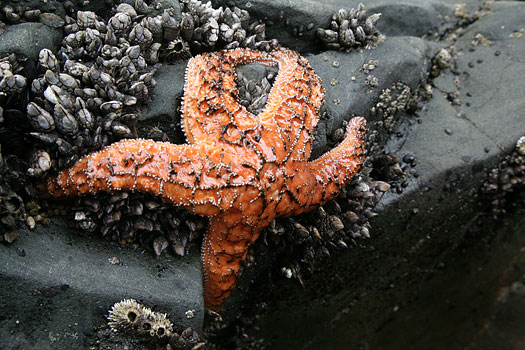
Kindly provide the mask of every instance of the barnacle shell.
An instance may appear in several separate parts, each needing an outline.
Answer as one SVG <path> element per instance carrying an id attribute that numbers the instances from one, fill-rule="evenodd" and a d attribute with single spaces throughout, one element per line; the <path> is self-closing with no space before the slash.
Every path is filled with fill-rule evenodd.
<path id="1" fill-rule="evenodd" d="M 28 170 L 28 175 L 33 176 L 39 176 L 44 173 L 48 171 L 51 167 L 51 159 L 49 154 L 46 151 L 40 150 L 34 153 L 33 153 L 31 161 L 31 166 Z"/>
<path id="2" fill-rule="evenodd" d="M 360 3 L 357 8 L 349 11 L 345 9 L 341 9 L 334 13 L 330 25 L 330 29 L 320 28 L 317 29 L 317 35 L 328 49 L 337 50 L 344 50 L 349 51 L 357 47 L 373 48 L 377 45 L 382 36 L 377 30 L 375 26 L 381 16 L 380 12 L 369 16 L 364 5 Z"/>
<path id="3" fill-rule="evenodd" d="M 18 93 L 22 92 L 25 88 L 27 84 L 26 78 L 24 76 L 17 74 L 13 74 L 13 67 L 10 61 L 14 59 L 14 56 L 9 56 L 4 58 L 0 59 L 0 94 Z"/>
<path id="4" fill-rule="evenodd" d="M 43 67 L 51 70 L 55 70 L 58 66 L 58 62 L 55 56 L 50 50 L 46 49 L 42 49 L 39 54 L 39 64 Z"/>
<path id="5" fill-rule="evenodd" d="M 51 114 L 33 102 L 30 102 L 27 107 L 27 114 L 30 120 L 31 124 L 36 130 L 43 131 L 52 131 L 55 127 L 55 123 L 53 118 Z"/>
<path id="6" fill-rule="evenodd" d="M 167 317 L 167 314 L 163 313 L 155 312 L 139 303 L 133 299 L 125 299 L 122 301 L 114 304 L 109 311 L 108 319 L 108 323 L 111 328 L 117 331 L 129 331 L 133 330 L 140 334 L 147 334 L 159 337 L 170 336 L 173 332 L 173 326 Z"/>

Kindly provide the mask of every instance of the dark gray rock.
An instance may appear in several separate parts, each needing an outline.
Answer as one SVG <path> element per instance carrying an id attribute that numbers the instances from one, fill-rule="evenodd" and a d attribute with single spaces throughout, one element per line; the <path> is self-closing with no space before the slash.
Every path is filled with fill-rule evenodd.
<path id="1" fill-rule="evenodd" d="M 523 16 L 525 12 L 525 4 L 518 2 L 504 2 L 491 4 L 491 12 L 467 28 L 455 46 L 461 51 L 457 58 L 455 70 L 459 73 L 458 77 L 460 84 L 459 92 L 462 105 L 457 108 L 479 133 L 484 134 L 494 142 L 490 149 L 498 148 L 509 152 L 512 148 L 516 140 L 525 133 L 523 110 L 525 106 L 523 97 L 525 66 L 522 60 L 525 50 L 525 40 L 523 34 L 518 34 L 523 28 Z M 479 39 L 479 34 L 491 42 L 486 46 L 482 43 L 476 44 Z"/>
<path id="2" fill-rule="evenodd" d="M 270 1 L 262 0 L 241 0 L 235 1 L 235 5 L 248 11 L 253 19 L 259 19 L 272 22 L 267 25 L 266 36 L 270 38 L 277 38 L 282 45 L 301 52 L 305 51 L 309 52 L 322 50 L 321 42 L 316 38 L 316 28 L 323 27 L 328 28 L 333 13 L 342 8 L 349 9 L 356 8 L 361 1 L 356 0 L 349 1 L 341 0 L 319 1 L 296 1 L 274 0 Z M 429 1 L 406 0 L 402 1 L 372 0 L 365 3 L 368 13 L 382 13 L 382 17 L 377 26 L 380 32 L 388 36 L 422 36 L 433 30 L 437 29 L 444 17 L 453 15 L 454 5 L 435 0 Z M 220 0 L 221 5 L 229 4 L 229 0 Z M 312 29 L 307 29 L 309 24 Z"/>
<path id="3" fill-rule="evenodd" d="M 83 236 L 79 233 L 65 227 L 61 220 L 53 219 L 53 223 L 46 227 L 39 227 L 38 232 L 24 231 L 12 245 L 0 245 L 0 314 L 0 348 L 39 349 L 83 348 L 93 339 L 93 327 L 105 325 L 108 310 L 112 304 L 126 298 L 134 298 L 157 311 L 166 312 L 178 331 L 191 327 L 200 332 L 203 319 L 202 276 L 198 252 L 183 258 L 164 254 L 161 258 L 154 258 L 152 253 L 107 242 L 98 237 Z M 193 318 L 187 318 L 185 312 L 193 309 Z"/>
<path id="4" fill-rule="evenodd" d="M 368 348 L 407 349 L 463 348 L 473 344 L 481 349 L 521 344 L 508 334 L 516 329 L 509 317 L 521 317 L 511 309 L 523 305 L 521 289 L 508 287 L 525 281 L 516 272 L 525 269 L 521 251 L 524 244 L 523 215 L 508 216 L 504 221 L 483 225 L 478 189 L 487 169 L 494 166 L 525 132 L 523 125 L 524 38 L 519 35 L 525 10 L 522 2 L 498 2 L 491 5 L 492 11 L 472 24 L 455 32 L 453 67 L 431 81 L 434 88 L 432 97 L 411 121 L 420 120 L 421 124 L 403 124 L 402 137 L 392 136 L 386 150 L 416 157 L 418 177 L 411 180 L 400 194 L 386 194 L 370 240 L 357 242 L 350 250 L 337 251 L 319 266 L 319 270 L 305 281 L 305 289 L 285 278 L 275 278 L 264 289 L 268 296 L 257 308 L 257 317 L 264 310 L 261 323 L 247 332 L 273 342 L 272 349 Z M 0 344 L 24 349 L 39 348 L 82 347 L 91 337 L 92 326 L 103 324 L 105 315 L 111 304 L 125 297 L 141 299 L 156 310 L 169 313 L 177 325 L 199 329 L 202 322 L 202 276 L 197 252 L 183 260 L 164 255 L 160 258 L 125 247 L 119 247 L 96 237 L 84 237 L 74 233 L 52 233 L 54 225 L 39 233 L 25 232 L 10 246 L 0 245 Z M 382 90 L 399 81 L 415 90 L 428 79 L 431 57 L 449 41 L 436 44 L 406 35 L 421 36 L 443 30 L 446 15 L 453 18 L 454 0 L 394 2 L 374 0 L 366 3 L 369 13 L 382 12 L 379 29 L 388 36 L 376 49 L 342 53 L 329 51 L 307 57 L 326 87 L 325 119 L 319 121 L 313 153 L 323 152 L 328 144 L 327 137 L 353 114 L 366 117 L 372 130 L 378 119 L 369 112 Z M 267 28 L 267 38 L 277 38 L 285 46 L 308 53 L 323 50 L 315 36 L 315 28 L 328 25 L 329 18 L 337 9 L 356 7 L 359 1 L 302 2 L 266 1 L 235 1 L 255 18 L 274 21 Z M 176 130 L 186 62 L 158 69 L 155 97 L 141 123 L 145 125 L 165 124 Z M 25 24 L 6 28 L 22 28 L 10 36 L 0 35 L 0 52 L 29 51 L 34 58 L 49 37 L 46 26 L 38 35 Z M 254 301 L 242 299 L 249 293 L 247 286 L 254 277 L 247 268 L 224 312 L 236 316 L 240 304 L 249 308 Z M 378 61 L 377 67 L 367 74 L 359 70 L 370 59 Z M 466 5 L 470 11 L 476 10 L 482 2 L 473 0 Z M 296 37 L 293 29 L 315 25 Z M 195 317 L 186 321 L 184 311 L 195 309 Z M 109 264 L 108 259 L 117 256 L 124 266 Z M 496 313 L 503 297 L 509 296 L 508 303 Z M 365 84 L 371 75 L 377 79 L 377 85 Z M 15 40 L 30 40 L 17 46 Z M 61 31 L 53 37 L 61 39 Z"/>
<path id="5" fill-rule="evenodd" d="M 422 83 L 426 81 L 430 64 L 428 57 L 432 55 L 433 47 L 423 40 L 412 37 L 389 38 L 375 49 L 349 53 L 333 51 L 329 51 L 313 56 L 308 57 L 309 62 L 322 79 L 326 92 L 324 105 L 321 110 L 329 115 L 328 119 L 321 119 L 316 130 L 312 154 L 314 158 L 326 150 L 327 137 L 342 125 L 343 120 L 349 121 L 353 116 L 362 116 L 373 122 L 378 122 L 369 116 L 370 108 L 376 104 L 383 89 L 391 88 L 394 83 L 401 82 L 408 86 L 412 91 L 416 91 Z M 366 73 L 361 68 L 371 60 L 377 62 L 374 69 Z M 365 82 L 367 78 L 377 78 L 377 86 L 369 86 Z"/>
<path id="6" fill-rule="evenodd" d="M 517 282 L 507 286 L 502 286 L 500 290 L 501 294 L 500 302 L 497 305 L 497 309 L 488 325 L 487 329 L 476 342 L 476 349 L 483 350 L 499 349 L 506 350 L 519 349 L 525 341 L 521 326 L 525 323 L 525 315 L 522 310 L 525 310 L 525 288 L 523 283 Z M 518 264 L 523 266 L 523 261 L 519 260 Z"/>
<path id="7" fill-rule="evenodd" d="M 184 87 L 184 79 L 187 62 L 185 59 L 174 64 L 161 66 L 155 73 L 155 79 L 157 84 L 153 92 L 153 99 L 151 103 L 147 105 L 145 114 L 137 121 L 137 129 L 139 137 L 146 138 L 151 138 L 152 127 L 166 134 L 171 142 L 176 143 L 185 143 L 185 138 L 180 123 L 180 110 Z"/>
<path id="8" fill-rule="evenodd" d="M 47 48 L 54 52 L 58 50 L 60 44 L 63 37 L 63 33 L 61 29 L 52 28 L 41 23 L 28 22 L 7 26 L 5 32 L 0 35 L 0 57 L 14 53 L 18 56 L 23 57 L 28 57 L 34 60 L 38 60 L 38 55 L 41 49 Z"/>
<path id="9" fill-rule="evenodd" d="M 184 80 L 187 61 L 185 60 L 173 64 L 161 66 L 155 73 L 155 79 L 157 84 L 153 92 L 153 101 L 148 105 L 147 110 L 142 119 L 144 121 L 162 116 L 166 116 L 170 118 L 174 118 L 179 115 L 180 104 L 184 89 Z"/>
<path id="10" fill-rule="evenodd" d="M 436 85 L 432 97 L 416 115 L 421 122 L 403 126 L 403 138 L 393 137 L 387 145 L 387 151 L 395 151 L 401 158 L 406 155 L 415 156 L 417 177 L 411 180 L 401 194 L 387 193 L 381 203 L 380 214 L 374 219 L 371 240 L 357 242 L 352 249 L 335 253 L 320 266 L 318 271 L 305 281 L 306 288 L 294 287 L 286 279 L 274 280 L 265 304 L 268 313 L 253 333 L 258 337 L 272 340 L 273 348 L 321 349 L 326 348 L 417 349 L 470 348 L 516 348 L 522 339 L 520 329 L 522 316 L 512 311 L 512 307 L 521 307 L 523 300 L 519 286 L 523 285 L 523 275 L 510 272 L 525 268 L 523 257 L 524 233 L 523 209 L 500 220 L 493 219 L 482 210 L 491 205 L 480 196 L 479 189 L 486 176 L 486 170 L 495 166 L 514 146 L 518 138 L 525 134 L 523 111 L 525 107 L 523 96 L 525 67 L 522 58 L 525 54 L 525 42 L 519 31 L 522 27 L 525 6 L 518 1 L 491 4 L 491 12 L 458 33 L 454 46 L 457 50 L 452 70 L 444 70 L 432 83 Z M 515 322 L 504 317 L 516 317 Z"/>

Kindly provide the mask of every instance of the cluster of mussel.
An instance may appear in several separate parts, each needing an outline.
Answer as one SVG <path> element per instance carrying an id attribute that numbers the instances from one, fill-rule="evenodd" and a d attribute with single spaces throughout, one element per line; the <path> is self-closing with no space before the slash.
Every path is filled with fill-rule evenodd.
<path id="1" fill-rule="evenodd" d="M 6 57 L 0 59 L 0 94 L 6 95 L 12 93 L 21 93 L 25 88 L 27 84 L 26 78 L 22 75 L 16 73 L 20 68 L 16 60 L 16 56 L 13 54 Z M 2 117 L 0 114 L 0 118 Z M 1 123 L 2 119 L 0 119 Z"/>
<path id="2" fill-rule="evenodd" d="M 193 0 L 180 2 L 182 13 L 173 8 L 163 9 L 158 15 L 157 7 L 139 0 L 133 6 L 126 3 L 118 5 L 113 15 L 105 19 L 90 11 L 78 11 L 75 18 L 65 16 L 64 25 L 65 36 L 60 49 L 56 54 L 45 48 L 40 53 L 37 68 L 41 74 L 30 83 L 31 97 L 26 109 L 29 129 L 26 134 L 33 142 L 27 174 L 35 178 L 44 178 L 49 172 L 73 165 L 80 157 L 123 138 L 137 137 L 136 122 L 142 115 L 156 83 L 153 75 L 158 64 L 188 57 L 198 52 L 238 47 L 246 47 L 269 50 L 277 45 L 276 41 L 265 41 L 265 25 L 258 22 L 251 23 L 247 12 L 236 7 L 214 9 L 211 4 Z M 123 243 L 140 240 L 152 244 L 156 253 L 160 254 L 169 247 L 177 254 L 184 255 L 194 239 L 199 237 L 205 228 L 205 219 L 196 217 L 179 208 L 167 205 L 156 197 L 135 193 L 118 193 L 83 197 L 72 200 L 70 213 L 76 226 L 83 230 L 101 232 Z M 240 76 L 238 82 L 245 85 L 240 88 L 242 103 L 252 110 L 264 106 L 265 98 L 271 87 L 271 82 L 248 81 Z M 14 73 L 6 86 L 24 88 L 25 78 Z"/>
<path id="3" fill-rule="evenodd" d="M 364 5 L 361 2 L 356 9 L 353 8 L 349 11 L 345 9 L 341 9 L 333 14 L 329 29 L 321 28 L 317 28 L 317 35 L 328 49 L 333 50 L 343 50 L 350 51 L 353 49 L 362 47 L 367 48 L 375 47 L 381 38 L 381 35 L 376 28 L 376 24 L 382 15 L 378 12 L 369 16 Z"/>
<path id="4" fill-rule="evenodd" d="M 281 272 L 286 278 L 297 278 L 302 284 L 302 276 L 304 272 L 312 273 L 316 260 L 329 256 L 334 249 L 343 249 L 358 245 L 356 239 L 370 237 L 370 224 L 369 219 L 377 215 L 373 210 L 385 192 L 389 190 L 390 185 L 381 181 L 376 181 L 369 176 L 371 168 L 365 168 L 340 194 L 336 199 L 329 202 L 308 214 L 288 219 L 276 219 L 266 231 L 263 240 L 265 245 L 259 245 L 258 249 L 274 251 L 282 249 L 288 252 L 280 262 Z"/>
<path id="5" fill-rule="evenodd" d="M 10 243 L 17 238 L 19 234 L 17 226 L 23 223 L 27 218 L 24 201 L 20 194 L 31 190 L 29 186 L 26 190 L 27 183 L 24 172 L 26 165 L 14 156 L 3 156 L 0 144 L 0 242 L 5 242 Z M 26 86 L 27 82 L 25 77 L 19 74 L 23 68 L 19 65 L 15 55 L 12 54 L 8 56 L 0 59 L 0 125 L 9 124 L 9 114 L 13 112 L 9 109 L 9 100 L 14 99 L 16 94 L 21 93 Z M 5 138 L 7 133 L 6 131 L 0 130 L 0 137 Z"/>
<path id="6" fill-rule="evenodd" d="M 191 48 L 197 52 L 204 51 L 213 51 L 219 49 L 231 49 L 239 47 L 243 47 L 266 51 L 276 47 L 278 43 L 275 39 L 271 40 L 266 40 L 265 35 L 265 24 L 259 21 L 250 23 L 250 16 L 248 12 L 237 7 L 219 7 L 217 10 L 212 7 L 211 2 L 203 3 L 197 0 L 181 0 L 182 19 L 181 24 L 181 35 L 183 39 L 190 43 Z"/>

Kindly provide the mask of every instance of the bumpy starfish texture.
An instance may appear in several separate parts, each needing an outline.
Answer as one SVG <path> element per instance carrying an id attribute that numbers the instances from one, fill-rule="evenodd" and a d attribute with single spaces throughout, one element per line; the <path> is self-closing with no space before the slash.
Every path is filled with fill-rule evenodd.
<path id="1" fill-rule="evenodd" d="M 335 197 L 359 169 L 365 157 L 364 141 L 366 129 L 364 118 L 353 118 L 349 123 L 345 139 L 334 149 L 316 160 L 308 161 L 311 151 L 311 144 L 324 94 L 321 81 L 306 59 L 292 51 L 282 48 L 269 53 L 240 49 L 204 54 L 191 59 L 187 67 L 182 122 L 188 144 L 180 145 L 136 139 L 120 141 L 82 159 L 75 165 L 47 181 L 48 190 L 54 197 L 71 196 L 97 192 L 136 191 L 154 194 L 175 205 L 183 206 L 197 214 L 210 217 L 210 223 L 202 245 L 202 258 L 204 274 L 204 298 L 206 307 L 219 312 L 233 290 L 248 248 L 275 217 L 296 215 L 313 209 Z M 279 71 L 265 107 L 259 115 L 253 115 L 237 102 L 238 93 L 235 83 L 235 66 L 248 63 L 278 65 Z"/>

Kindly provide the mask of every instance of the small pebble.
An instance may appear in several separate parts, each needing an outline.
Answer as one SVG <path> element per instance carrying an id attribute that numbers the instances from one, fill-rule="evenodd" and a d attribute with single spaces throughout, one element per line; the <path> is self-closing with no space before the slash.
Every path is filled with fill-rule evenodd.
<path id="1" fill-rule="evenodd" d="M 31 229 L 35 229 L 34 228 L 36 224 L 35 220 L 32 216 L 28 216 L 26 220 L 26 222 L 27 226 Z"/>
<path id="2" fill-rule="evenodd" d="M 494 54 L 496 55 L 494 56 L 499 56 L 501 53 L 502 52 L 498 50 L 497 51 L 496 50 Z"/>
<path id="3" fill-rule="evenodd" d="M 403 162 L 408 163 L 413 163 L 411 162 L 415 161 L 415 156 L 408 154 L 407 154 L 402 158 Z"/>
<path id="4" fill-rule="evenodd" d="M 445 128 L 444 131 L 447 135 L 452 135 L 453 133 L 451 129 L 447 128 Z"/>

